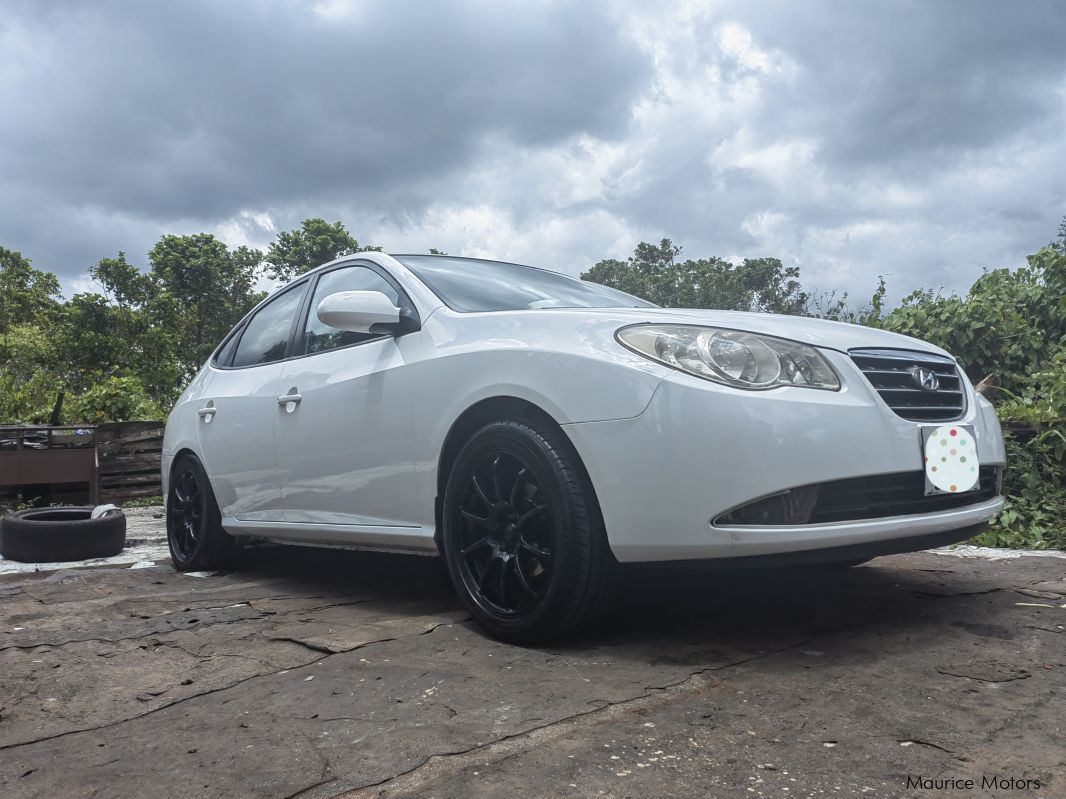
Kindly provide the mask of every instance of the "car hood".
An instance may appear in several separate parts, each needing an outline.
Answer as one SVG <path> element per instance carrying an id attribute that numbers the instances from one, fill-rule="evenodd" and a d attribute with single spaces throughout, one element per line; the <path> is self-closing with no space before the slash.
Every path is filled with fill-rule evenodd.
<path id="1" fill-rule="evenodd" d="M 599 308 L 595 309 L 545 309 L 533 313 L 566 312 L 609 317 L 618 321 L 620 325 L 641 323 L 686 324 L 721 327 L 785 338 L 818 347 L 844 351 L 860 348 L 893 348 L 935 353 L 952 357 L 949 353 L 939 347 L 912 337 L 864 326 L 813 318 L 761 313 L 696 309 L 647 308 Z"/>

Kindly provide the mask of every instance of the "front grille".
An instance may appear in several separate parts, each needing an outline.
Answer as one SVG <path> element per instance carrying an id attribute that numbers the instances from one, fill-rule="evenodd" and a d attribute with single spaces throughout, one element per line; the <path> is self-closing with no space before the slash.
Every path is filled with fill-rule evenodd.
<path id="1" fill-rule="evenodd" d="M 715 525 L 741 525 L 820 524 L 939 512 L 987 501 L 1000 493 L 1000 468 L 993 466 L 982 466 L 979 471 L 979 483 L 976 489 L 965 493 L 925 495 L 925 476 L 923 471 L 906 472 L 847 479 L 805 486 L 748 503 L 716 518 Z"/>
<path id="2" fill-rule="evenodd" d="M 928 422 L 952 421 L 961 417 L 965 408 L 965 397 L 959 372 L 953 360 L 945 356 L 902 350 L 880 349 L 850 350 L 850 356 L 882 398 L 896 414 L 911 421 Z M 935 376 L 936 388 L 922 387 L 919 370 L 927 370 Z"/>

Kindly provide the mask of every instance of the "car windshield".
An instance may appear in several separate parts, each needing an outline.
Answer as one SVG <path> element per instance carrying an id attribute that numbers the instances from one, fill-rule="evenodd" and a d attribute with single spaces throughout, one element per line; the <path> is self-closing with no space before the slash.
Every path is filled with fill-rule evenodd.
<path id="1" fill-rule="evenodd" d="M 555 272 L 522 265 L 484 260 L 428 255 L 396 255 L 397 259 L 412 271 L 424 282 L 452 309 L 465 312 L 475 312 L 563 308 L 656 307 L 650 303 L 620 291 L 599 284 L 583 281 Z"/>

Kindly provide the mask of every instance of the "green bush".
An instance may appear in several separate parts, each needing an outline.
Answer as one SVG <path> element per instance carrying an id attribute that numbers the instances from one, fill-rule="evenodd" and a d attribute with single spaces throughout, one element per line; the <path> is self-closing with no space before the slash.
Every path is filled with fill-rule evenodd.
<path id="1" fill-rule="evenodd" d="M 67 423 L 96 424 L 106 422 L 161 419 L 166 417 L 166 411 L 148 396 L 139 380 L 133 377 L 110 377 L 102 380 L 68 403 L 63 415 Z"/>

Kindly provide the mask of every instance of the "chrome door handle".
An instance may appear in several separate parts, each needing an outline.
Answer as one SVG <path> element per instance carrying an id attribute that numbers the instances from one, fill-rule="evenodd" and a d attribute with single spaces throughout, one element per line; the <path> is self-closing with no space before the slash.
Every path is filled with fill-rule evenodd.
<path id="1" fill-rule="evenodd" d="M 211 416 L 215 413 L 217 409 L 213 407 L 206 407 L 204 408 L 200 408 L 197 412 L 199 417 L 203 418 Z"/>
<path id="2" fill-rule="evenodd" d="M 284 406 L 290 403 L 298 404 L 302 399 L 302 395 L 298 394 L 288 394 L 277 397 L 277 402 L 279 406 Z"/>

